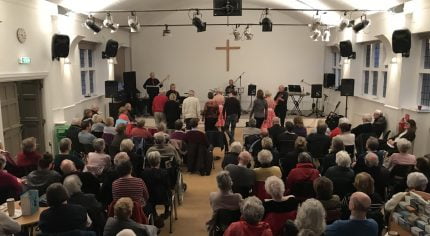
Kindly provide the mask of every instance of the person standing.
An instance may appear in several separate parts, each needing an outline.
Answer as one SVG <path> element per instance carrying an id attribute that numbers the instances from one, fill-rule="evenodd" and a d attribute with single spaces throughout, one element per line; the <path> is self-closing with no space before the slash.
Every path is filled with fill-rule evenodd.
<path id="1" fill-rule="evenodd" d="M 172 93 L 176 95 L 176 99 L 179 100 L 180 95 L 178 91 L 176 91 L 176 84 L 172 83 L 171 85 L 170 83 L 170 89 L 167 91 L 166 96 L 169 97 L 170 97 L 170 93 L 171 95 Z"/>
<path id="2" fill-rule="evenodd" d="M 215 125 L 218 119 L 219 109 L 217 104 L 215 100 L 214 101 L 214 96 L 212 92 L 208 92 L 208 99 L 209 99 L 205 104 L 203 112 L 202 111 L 202 116 L 205 123 L 205 131 L 214 131 L 216 130 Z"/>
<path id="3" fill-rule="evenodd" d="M 282 127 L 284 127 L 284 126 L 287 110 L 288 93 L 283 85 L 280 85 L 278 89 L 278 91 L 274 99 L 276 103 L 275 110 L 275 112 L 276 116 L 280 118 L 280 122 Z"/>
<path id="4" fill-rule="evenodd" d="M 250 119 L 254 116 L 255 119 L 257 123 L 256 122 L 256 127 L 260 129 L 263 123 L 263 121 L 267 119 L 268 111 L 268 105 L 265 99 L 264 98 L 264 93 L 261 89 L 257 91 L 257 93 L 256 100 L 254 101 L 252 109 L 250 113 Z"/>
<path id="5" fill-rule="evenodd" d="M 239 101 L 236 97 L 236 92 L 232 91 L 234 92 L 228 94 L 229 96 L 225 101 L 225 102 L 222 113 L 225 121 L 224 129 L 227 133 L 229 135 L 230 141 L 231 142 L 235 141 L 234 140 L 234 136 L 235 132 L 236 124 L 239 120 L 241 113 L 241 105 Z"/>
<path id="6" fill-rule="evenodd" d="M 155 79 L 155 73 L 153 72 L 150 73 L 150 78 L 148 78 L 145 82 L 143 86 L 144 89 L 146 89 L 149 97 L 149 103 L 148 110 L 151 115 L 153 114 L 152 107 L 152 105 L 154 97 L 158 94 L 158 91 L 154 89 L 148 89 L 148 86 L 157 86 L 162 89 L 163 85 L 156 77 Z"/>
<path id="7" fill-rule="evenodd" d="M 235 91 L 235 87 L 234 82 L 231 78 L 229 81 L 229 85 L 225 88 L 225 94 L 229 94 Z"/>
<path id="8" fill-rule="evenodd" d="M 194 90 L 190 90 L 188 93 L 188 97 L 183 101 L 182 108 L 182 112 L 186 125 L 186 129 L 189 130 L 191 129 L 190 123 L 191 119 L 199 119 L 201 107 L 200 109 L 200 102 L 199 100 L 196 96 L 195 98 L 195 94 Z"/>
<path id="9" fill-rule="evenodd" d="M 158 95 L 154 97 L 154 99 L 152 105 L 152 110 L 154 114 L 155 123 L 158 127 L 158 125 L 160 122 L 165 122 L 164 108 L 167 101 L 168 101 L 168 97 L 166 96 L 164 91 L 160 91 Z"/>
<path id="10" fill-rule="evenodd" d="M 167 129 L 175 129 L 175 122 L 179 119 L 180 119 L 181 114 L 181 110 L 179 102 L 177 100 L 177 95 L 176 97 L 175 93 L 170 93 L 169 97 L 169 101 L 166 102 L 164 109 L 164 113 L 166 117 L 167 127 Z"/>
<path id="11" fill-rule="evenodd" d="M 273 123 L 273 118 L 276 116 L 274 111 L 276 104 L 273 98 L 272 99 L 272 94 L 268 91 L 266 91 L 265 94 L 265 99 L 268 105 L 268 113 L 267 118 L 264 122 L 261 128 L 266 130 L 272 127 Z"/>

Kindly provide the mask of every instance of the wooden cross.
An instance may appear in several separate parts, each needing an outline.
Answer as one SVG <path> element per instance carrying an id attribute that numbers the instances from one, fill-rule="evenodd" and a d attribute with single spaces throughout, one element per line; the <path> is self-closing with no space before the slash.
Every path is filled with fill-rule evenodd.
<path id="1" fill-rule="evenodd" d="M 240 47 L 234 46 L 230 46 L 229 40 L 227 40 L 226 43 L 226 47 L 216 47 L 216 50 L 226 50 L 226 71 L 229 71 L 230 65 L 230 50 L 236 50 L 240 49 Z"/>

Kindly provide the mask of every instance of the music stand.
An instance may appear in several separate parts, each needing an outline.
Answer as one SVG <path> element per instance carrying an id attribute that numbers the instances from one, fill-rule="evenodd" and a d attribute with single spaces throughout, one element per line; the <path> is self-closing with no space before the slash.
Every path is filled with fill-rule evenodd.
<path id="1" fill-rule="evenodd" d="M 152 96 L 150 95 L 156 95 L 154 96 L 158 95 L 159 91 L 159 87 L 158 85 L 152 86 L 154 85 L 148 85 L 147 87 L 146 85 L 147 92 L 150 97 Z"/>

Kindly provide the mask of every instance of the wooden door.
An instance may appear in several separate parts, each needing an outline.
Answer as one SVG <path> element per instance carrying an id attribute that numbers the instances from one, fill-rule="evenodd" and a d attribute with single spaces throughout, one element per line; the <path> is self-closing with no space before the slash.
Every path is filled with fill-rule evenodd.
<path id="1" fill-rule="evenodd" d="M 19 103 L 18 95 L 16 85 L 13 81 L 9 83 L 0 83 L 0 99 L 2 115 L 3 131 L 5 148 L 14 156 L 20 151 L 21 137 L 21 130 L 22 126 L 20 122 Z"/>

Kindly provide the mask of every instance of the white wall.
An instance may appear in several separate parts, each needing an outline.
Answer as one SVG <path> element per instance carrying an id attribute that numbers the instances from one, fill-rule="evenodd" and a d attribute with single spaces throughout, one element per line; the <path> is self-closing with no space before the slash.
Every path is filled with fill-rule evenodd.
<path id="1" fill-rule="evenodd" d="M 154 71 L 160 80 L 168 74 L 172 76 L 167 85 L 174 81 L 182 94 L 193 88 L 202 102 L 207 100 L 206 94 L 210 89 L 219 88 L 224 89 L 230 79 L 235 79 L 243 72 L 245 72 L 242 82 L 246 92 L 248 84 L 252 83 L 257 85 L 257 89 L 269 90 L 276 93 L 279 84 L 299 84 L 302 79 L 310 83 L 322 83 L 324 52 L 324 44 L 320 42 L 313 42 L 309 37 L 309 31 L 307 27 L 290 27 L 274 26 L 273 32 L 262 32 L 260 26 L 253 26 L 254 39 L 250 41 L 234 41 L 232 33 L 234 26 L 208 27 L 206 32 L 197 33 L 195 27 L 169 27 L 172 32 L 172 37 L 162 37 L 162 28 L 144 28 L 142 32 L 131 35 L 132 55 L 132 69 L 137 71 L 137 87 L 142 91 L 142 86 L 151 71 Z M 188 24 L 190 21 L 185 13 L 173 13 L 154 20 L 149 17 L 144 19 L 147 24 L 183 23 Z M 243 17 L 231 17 L 230 23 L 241 23 L 258 22 L 260 12 L 245 12 Z M 228 38 L 231 46 L 241 46 L 240 50 L 232 50 L 230 56 L 230 71 L 226 72 L 226 52 L 214 49 L 219 46 L 225 46 Z M 273 13 L 272 18 L 273 23 L 300 23 L 287 15 Z M 209 16 L 212 13 L 204 12 L 204 20 L 211 23 L 224 23 L 226 18 Z M 249 106 L 249 97 L 245 94 L 242 104 L 245 108 Z M 309 98 L 304 101 L 304 109 L 310 109 Z M 310 87 L 302 84 L 307 92 L 310 92 Z M 243 32 L 244 26 L 239 30 Z"/>
<path id="2" fill-rule="evenodd" d="M 106 41 L 111 38 L 117 40 L 121 46 L 129 46 L 129 33 L 125 31 L 120 31 L 115 34 L 104 32 L 95 35 L 81 25 L 85 21 L 81 16 L 72 14 L 68 16 L 58 15 L 56 5 L 43 0 L 28 0 L 24 1 L 6 0 L 0 0 L 0 24 L 0 32 L 1 38 L 0 51 L 3 55 L 0 59 L 0 82 L 9 81 L 16 81 L 30 79 L 44 79 L 43 102 L 44 116 L 46 120 L 45 129 L 45 144 L 52 143 L 54 124 L 68 122 L 74 117 L 81 117 L 83 109 L 88 107 L 92 104 L 98 104 L 102 112 L 106 114 L 104 94 L 104 81 L 113 76 L 113 70 L 108 69 L 113 66 L 108 64 L 106 60 L 101 60 L 101 53 L 104 49 Z M 96 77 L 95 92 L 96 96 L 85 98 L 81 94 L 81 90 L 78 43 L 82 40 L 97 43 L 95 54 Z M 51 61 L 51 38 L 54 33 L 68 34 L 71 42 L 69 57 L 71 64 L 65 64 L 61 61 Z M 20 27 L 27 31 L 27 41 L 21 45 L 16 38 L 16 30 Z M 31 65 L 18 65 L 19 56 L 31 56 Z M 0 140 L 3 140 L 3 132 L 0 132 Z M 0 130 L 2 130 L 2 123 L 0 118 Z"/>

